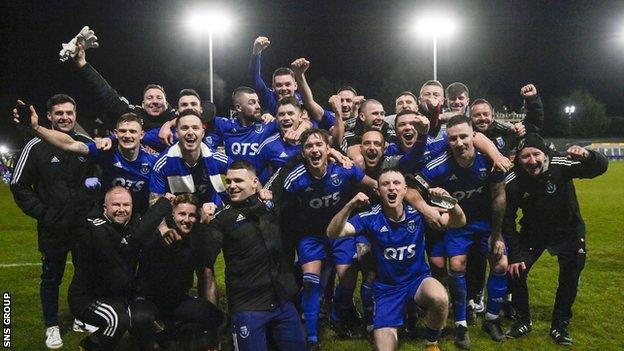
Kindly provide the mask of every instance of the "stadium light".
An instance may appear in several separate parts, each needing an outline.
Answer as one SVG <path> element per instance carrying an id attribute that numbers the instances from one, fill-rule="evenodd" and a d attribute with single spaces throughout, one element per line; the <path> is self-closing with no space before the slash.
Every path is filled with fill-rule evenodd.
<path id="1" fill-rule="evenodd" d="M 0 145 L 0 154 L 2 154 L 3 155 L 8 153 L 9 151 L 8 147 L 5 145 Z"/>
<path id="2" fill-rule="evenodd" d="M 572 116 L 575 112 L 576 110 L 576 106 L 572 105 L 569 105 L 564 107 L 564 111 L 568 116 L 568 125 L 570 133 L 571 133 L 571 124 Z"/>
<path id="3" fill-rule="evenodd" d="M 212 8 L 214 9 L 194 9 L 188 18 L 187 26 L 193 34 L 201 36 L 208 35 L 209 49 L 209 66 L 210 100 L 212 103 L 214 99 L 213 59 L 213 34 L 228 31 L 232 23 L 231 16 L 221 9 Z"/>
<path id="4" fill-rule="evenodd" d="M 435 15 L 429 15 L 421 18 L 416 24 L 415 29 L 418 34 L 432 38 L 433 46 L 433 79 L 437 81 L 437 45 L 439 37 L 446 37 L 451 35 L 456 31 L 457 27 L 456 20 L 451 17 L 447 17 Z"/>

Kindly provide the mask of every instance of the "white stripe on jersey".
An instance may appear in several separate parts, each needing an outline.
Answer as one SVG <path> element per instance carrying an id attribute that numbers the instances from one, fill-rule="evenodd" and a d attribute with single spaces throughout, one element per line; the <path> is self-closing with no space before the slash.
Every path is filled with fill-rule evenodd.
<path id="1" fill-rule="evenodd" d="M 112 318 L 112 323 L 109 328 L 107 328 L 105 332 L 104 333 L 106 336 L 106 331 L 110 330 L 109 334 L 108 336 L 112 337 L 116 333 L 118 325 L 118 316 L 115 310 L 110 305 L 103 303 L 99 303 L 98 310 L 103 311 L 108 311 L 109 314 Z"/>
<path id="2" fill-rule="evenodd" d="M 512 181 L 512 180 L 516 178 L 516 174 L 515 171 L 510 172 L 506 177 L 505 180 L 504 180 L 506 184 L 507 184 Z"/>
<path id="3" fill-rule="evenodd" d="M 581 163 L 580 161 L 576 161 L 570 160 L 565 157 L 552 157 L 551 162 L 551 164 L 555 164 L 569 166 L 576 164 L 580 164 Z"/>
<path id="4" fill-rule="evenodd" d="M 155 172 L 159 172 L 163 166 L 167 163 L 167 155 L 164 155 L 164 156 L 157 160 L 154 165 L 153 168 L 153 169 Z"/>
<path id="5" fill-rule="evenodd" d="M 281 136 L 280 133 L 276 133 L 274 134 L 265 140 L 260 144 L 256 153 L 256 155 L 259 154 L 263 147 L 267 144 L 277 139 Z"/>
<path id="6" fill-rule="evenodd" d="M 227 154 L 226 156 L 225 154 L 218 152 L 212 154 L 214 159 L 222 162 L 223 163 L 227 164 L 228 160 Z"/>
<path id="7" fill-rule="evenodd" d="M 427 164 L 426 166 L 428 170 L 431 170 L 436 167 L 440 165 L 450 158 L 452 156 L 451 155 L 447 150 L 446 152 L 436 158 Z"/>
<path id="8" fill-rule="evenodd" d="M 24 166 L 28 159 L 29 153 L 33 146 L 41 141 L 37 136 L 28 142 L 25 146 L 15 168 L 12 181 L 11 179 L 11 184 L 16 184 L 19 180 Z"/>
<path id="9" fill-rule="evenodd" d="M 221 176 L 220 174 L 215 174 L 217 175 L 211 175 L 209 176 L 211 183 L 213 187 L 216 192 L 221 193 L 226 191 L 226 189 Z"/>
<path id="10" fill-rule="evenodd" d="M 306 172 L 305 165 L 302 164 L 298 166 L 286 177 L 284 184 L 284 188 L 289 188 L 292 182 Z"/>
<path id="11" fill-rule="evenodd" d="M 381 208 L 381 206 L 379 205 L 374 205 L 376 206 L 372 207 L 370 211 L 364 212 L 360 214 L 360 217 L 364 217 L 377 214 L 380 212 Z"/>

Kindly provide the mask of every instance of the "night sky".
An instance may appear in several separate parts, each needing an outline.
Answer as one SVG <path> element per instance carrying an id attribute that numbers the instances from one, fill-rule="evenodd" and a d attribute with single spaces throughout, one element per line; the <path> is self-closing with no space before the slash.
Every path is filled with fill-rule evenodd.
<path id="1" fill-rule="evenodd" d="M 143 87 L 149 83 L 163 84 L 172 103 L 181 88 L 196 88 L 203 96 L 208 97 L 208 40 L 191 35 L 183 24 L 195 1 L 2 1 L 0 99 L 1 112 L 6 116 L 19 95 L 42 110 L 47 98 L 54 93 L 65 92 L 78 99 L 80 121 L 97 115 L 87 93 L 83 91 L 70 64 L 57 60 L 61 44 L 68 41 L 85 25 L 89 25 L 99 38 L 100 48 L 87 51 L 87 58 L 121 95 L 139 104 Z M 458 20 L 459 30 L 451 37 L 439 40 L 438 78 L 445 85 L 455 81 L 467 82 L 478 90 L 498 97 L 509 106 L 516 109 L 521 103 L 518 93 L 522 84 L 535 83 L 544 99 L 565 95 L 576 89 L 585 89 L 606 104 L 608 115 L 624 116 L 624 1 L 475 1 L 439 2 L 436 8 L 452 13 Z M 432 77 L 432 46 L 430 40 L 414 34 L 412 28 L 419 14 L 431 8 L 431 2 L 399 1 L 235 1 L 223 3 L 237 19 L 229 32 L 215 36 L 214 51 L 215 73 L 217 77 L 216 103 L 221 114 L 228 113 L 231 89 L 248 82 L 246 73 L 253 40 L 261 34 L 269 37 L 272 45 L 263 53 L 263 75 L 268 82 L 273 69 L 290 63 L 298 57 L 307 57 L 312 63 L 307 75 L 312 84 L 322 76 L 337 84 L 350 83 L 363 95 L 374 98 L 391 77 L 399 77 L 406 89 L 416 91 L 424 81 Z M 8 117 L 3 118 L 0 139 L 15 145 L 14 129 Z M 394 106 L 386 105 L 386 111 L 392 111 Z"/>

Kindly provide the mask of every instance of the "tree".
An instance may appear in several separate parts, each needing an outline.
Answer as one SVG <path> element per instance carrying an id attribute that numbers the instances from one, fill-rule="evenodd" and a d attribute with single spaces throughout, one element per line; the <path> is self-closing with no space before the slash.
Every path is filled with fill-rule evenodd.
<path id="1" fill-rule="evenodd" d="M 576 90 L 567 99 L 568 104 L 576 106 L 576 111 L 571 117 L 571 126 L 570 135 L 585 137 L 594 136 L 600 136 L 605 135 L 610 122 L 606 112 L 606 108 L 604 104 L 592 96 L 589 92 L 582 90 Z"/>

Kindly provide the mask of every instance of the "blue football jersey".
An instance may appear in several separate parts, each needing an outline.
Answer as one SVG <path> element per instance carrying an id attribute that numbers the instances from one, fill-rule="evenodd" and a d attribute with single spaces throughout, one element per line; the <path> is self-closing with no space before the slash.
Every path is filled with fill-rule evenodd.
<path id="1" fill-rule="evenodd" d="M 212 152 L 205 144 L 201 144 L 201 156 L 195 165 L 189 166 L 182 157 L 178 144 L 175 144 L 165 152 L 162 155 L 156 162 L 150 176 L 150 191 L 157 194 L 164 195 L 167 191 L 174 194 L 191 193 L 195 195 L 199 198 L 200 203 L 213 202 L 218 205 L 223 204 L 222 199 L 228 198 L 223 180 L 227 170 L 232 161 L 225 154 Z"/>
<path id="2" fill-rule="evenodd" d="M 370 211 L 359 213 L 351 217 L 348 221 L 355 228 L 356 234 L 365 235 L 371 245 L 371 249 L 376 261 L 376 278 L 378 282 L 387 285 L 401 285 L 412 281 L 420 276 L 429 272 L 429 267 L 426 261 L 424 235 L 425 224 L 419 212 L 408 204 L 404 204 L 405 218 L 400 222 L 390 221 L 384 214 L 381 205 L 374 205 Z"/>
<path id="3" fill-rule="evenodd" d="M 492 161 L 482 154 L 475 150 L 476 155 L 472 166 L 465 168 L 461 167 L 455 160 L 450 151 L 446 152 L 430 162 L 422 169 L 422 175 L 429 182 L 432 187 L 441 187 L 448 191 L 453 197 L 457 199 L 466 216 L 468 222 L 476 220 L 484 220 L 491 221 L 491 193 L 490 184 L 504 181 L 505 174 L 501 172 L 491 172 L 492 166 Z"/>
<path id="4" fill-rule="evenodd" d="M 300 235 L 316 235 L 325 236 L 327 227 L 334 215 L 353 197 L 356 190 L 355 185 L 361 182 L 365 175 L 357 166 L 347 169 L 337 164 L 329 162 L 326 174 L 320 179 L 316 179 L 309 174 L 304 164 L 297 165 L 286 177 L 284 183 L 284 190 L 287 195 L 295 198 L 299 206 L 296 218 L 292 218 Z"/>
<path id="5" fill-rule="evenodd" d="M 158 154 L 149 154 L 140 148 L 137 158 L 133 161 L 129 161 L 124 158 L 116 145 L 106 151 L 97 149 L 96 144 L 92 142 L 87 144 L 89 151 L 88 157 L 101 167 L 103 171 L 102 180 L 103 192 L 114 186 L 122 186 L 126 188 L 130 191 L 132 198 L 134 211 L 141 214 L 145 213 L 149 206 L 149 187 L 150 173 L 154 164 L 158 158 Z"/>
<path id="6" fill-rule="evenodd" d="M 299 144 L 295 145 L 285 142 L 280 133 L 276 133 L 260 144 L 257 154 L 258 169 L 259 173 L 264 173 L 263 170 L 267 169 L 266 173 L 271 174 L 281 167 L 298 154 L 301 152 L 301 145 Z"/>
<path id="7" fill-rule="evenodd" d="M 244 127 L 237 118 L 230 118 L 216 117 L 214 123 L 214 129 L 209 135 L 211 136 L 213 143 L 221 141 L 224 146 L 225 152 L 233 161 L 244 160 L 251 163 L 258 171 L 259 167 L 256 157 L 260 145 L 263 141 L 279 131 L 278 124 L 276 120 L 266 124 L 259 121 L 255 122 L 248 127 Z"/>

